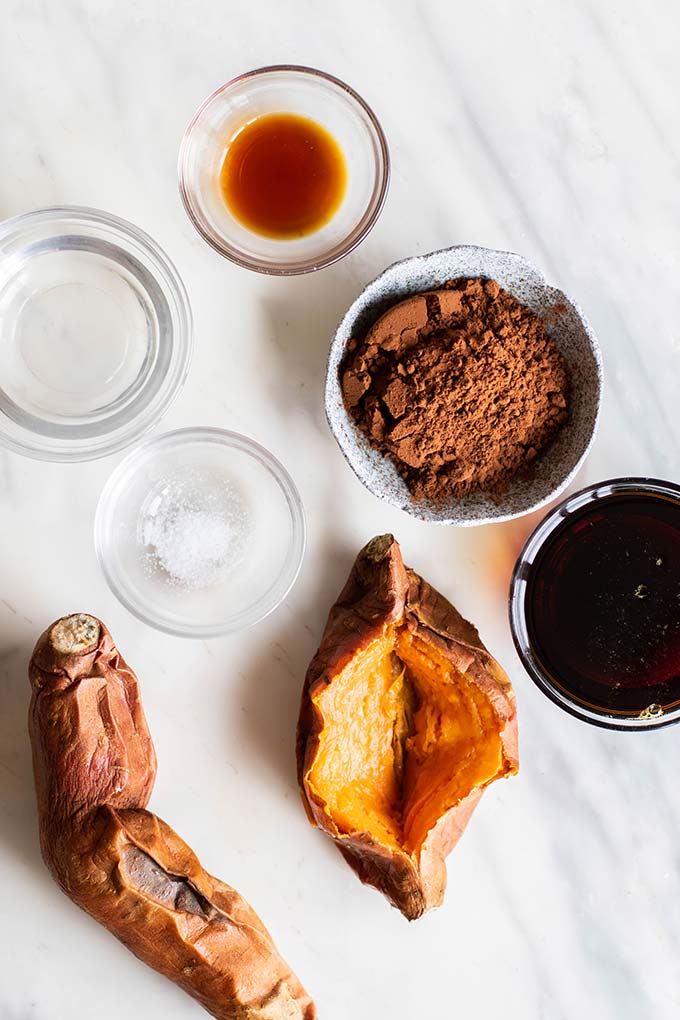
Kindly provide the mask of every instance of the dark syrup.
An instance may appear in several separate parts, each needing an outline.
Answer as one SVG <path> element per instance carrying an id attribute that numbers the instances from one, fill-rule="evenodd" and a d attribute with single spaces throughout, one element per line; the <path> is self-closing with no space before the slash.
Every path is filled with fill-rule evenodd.
<path id="1" fill-rule="evenodd" d="M 593 708 L 626 715 L 655 714 L 680 702 L 680 504 L 667 497 L 625 493 L 600 499 L 570 516 L 553 532 L 537 556 L 527 580 L 526 614 L 529 639 L 534 653 L 557 686 L 574 699 Z"/>

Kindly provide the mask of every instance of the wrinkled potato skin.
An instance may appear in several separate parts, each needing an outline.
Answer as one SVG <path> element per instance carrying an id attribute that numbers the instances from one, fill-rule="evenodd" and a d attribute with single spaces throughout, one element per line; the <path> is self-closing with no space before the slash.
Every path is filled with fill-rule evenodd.
<path id="1" fill-rule="evenodd" d="M 316 1008 L 277 951 L 260 919 L 238 893 L 206 872 L 192 851 L 167 824 L 145 809 L 156 777 L 156 758 L 141 703 L 137 678 L 119 653 L 106 627 L 99 621 L 99 641 L 77 655 L 59 655 L 50 641 L 51 626 L 38 640 L 29 668 L 32 696 L 29 719 L 43 858 L 54 878 L 70 898 L 118 937 L 140 959 L 179 985 L 218 1020 L 315 1020 Z"/>
<path id="2" fill-rule="evenodd" d="M 344 588 L 330 612 L 321 643 L 308 669 L 303 690 L 296 742 L 298 777 L 304 805 L 310 821 L 331 836 L 361 881 L 380 890 L 410 921 L 442 903 L 446 886 L 445 858 L 458 841 L 483 791 L 477 788 L 443 816 L 429 834 L 418 859 L 377 842 L 369 833 L 340 834 L 309 786 L 307 777 L 317 755 L 324 720 L 313 702 L 315 692 L 332 681 L 358 653 L 379 637 L 389 625 L 403 619 L 409 629 L 435 646 L 486 694 L 502 724 L 501 735 L 505 776 L 518 771 L 517 721 L 515 697 L 507 675 L 482 644 L 477 631 L 448 601 L 418 575 L 404 566 L 399 545 L 391 534 L 373 538 L 358 555 Z"/>

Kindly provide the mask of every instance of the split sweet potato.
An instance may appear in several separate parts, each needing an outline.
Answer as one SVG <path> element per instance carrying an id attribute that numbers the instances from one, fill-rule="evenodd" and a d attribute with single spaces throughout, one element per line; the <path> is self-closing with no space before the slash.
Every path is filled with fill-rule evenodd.
<path id="1" fill-rule="evenodd" d="M 409 920 L 442 903 L 446 882 L 445 857 L 458 840 L 484 790 L 494 780 L 518 771 L 515 697 L 506 674 L 482 644 L 477 631 L 452 605 L 414 572 L 404 567 L 399 546 L 390 534 L 374 538 L 358 555 L 347 583 L 330 613 L 319 650 L 309 666 L 304 686 L 297 738 L 298 776 L 309 819 L 331 836 L 362 881 L 379 889 Z"/>
<path id="2" fill-rule="evenodd" d="M 315 1020 L 316 1008 L 279 953 L 259 918 L 237 892 L 205 871 L 192 851 L 167 824 L 146 809 L 156 775 L 156 758 L 141 704 L 137 678 L 119 653 L 106 627 L 94 617 L 78 614 L 58 621 L 39 638 L 30 663 L 32 694 L 29 723 L 31 736 L 43 858 L 55 879 L 70 898 L 114 934 L 143 961 L 178 984 L 218 1020 Z"/>

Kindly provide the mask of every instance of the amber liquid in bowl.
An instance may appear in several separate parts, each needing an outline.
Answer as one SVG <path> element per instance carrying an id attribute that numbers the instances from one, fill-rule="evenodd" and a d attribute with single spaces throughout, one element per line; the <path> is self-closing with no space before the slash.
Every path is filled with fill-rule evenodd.
<path id="1" fill-rule="evenodd" d="M 665 496 L 641 493 L 624 493 L 599 499 L 568 517 L 554 530 L 537 556 L 528 577 L 525 606 L 528 637 L 535 656 L 556 687 L 570 698 L 593 709 L 621 715 L 658 714 L 680 704 L 680 503 Z"/>
<path id="2" fill-rule="evenodd" d="M 235 218 L 251 231 L 271 238 L 285 240 L 303 237 L 318 230 L 330 221 L 340 207 L 346 190 L 347 172 L 345 157 L 337 142 L 327 130 L 312 119 L 292 113 L 276 113 L 261 116 L 242 128 L 229 143 L 221 169 L 220 182 L 223 199 Z"/>

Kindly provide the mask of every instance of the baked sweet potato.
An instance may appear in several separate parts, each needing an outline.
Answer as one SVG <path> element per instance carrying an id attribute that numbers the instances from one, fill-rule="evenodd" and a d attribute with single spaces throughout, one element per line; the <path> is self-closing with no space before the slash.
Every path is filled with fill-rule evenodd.
<path id="1" fill-rule="evenodd" d="M 192 851 L 167 824 L 145 809 L 157 774 L 155 753 L 142 708 L 137 678 L 119 653 L 106 627 L 95 618 L 81 613 L 58 621 L 39 638 L 29 668 L 32 693 L 29 724 L 32 744 L 42 852 L 50 872 L 69 897 L 113 933 L 143 961 L 178 984 L 218 1020 L 315 1020 L 316 1008 L 278 952 L 259 918 L 238 893 L 205 871 Z"/>
<path id="2" fill-rule="evenodd" d="M 451 604 L 403 563 L 398 543 L 390 534 L 374 538 L 358 555 L 347 583 L 330 613 L 319 650 L 309 666 L 303 691 L 297 738 L 298 777 L 309 819 L 331 836 L 362 881 L 377 887 L 410 921 L 442 903 L 446 883 L 445 857 L 459 839 L 485 787 L 498 778 L 514 774 L 518 767 L 515 698 L 508 677 L 482 644 L 477 631 Z"/>

